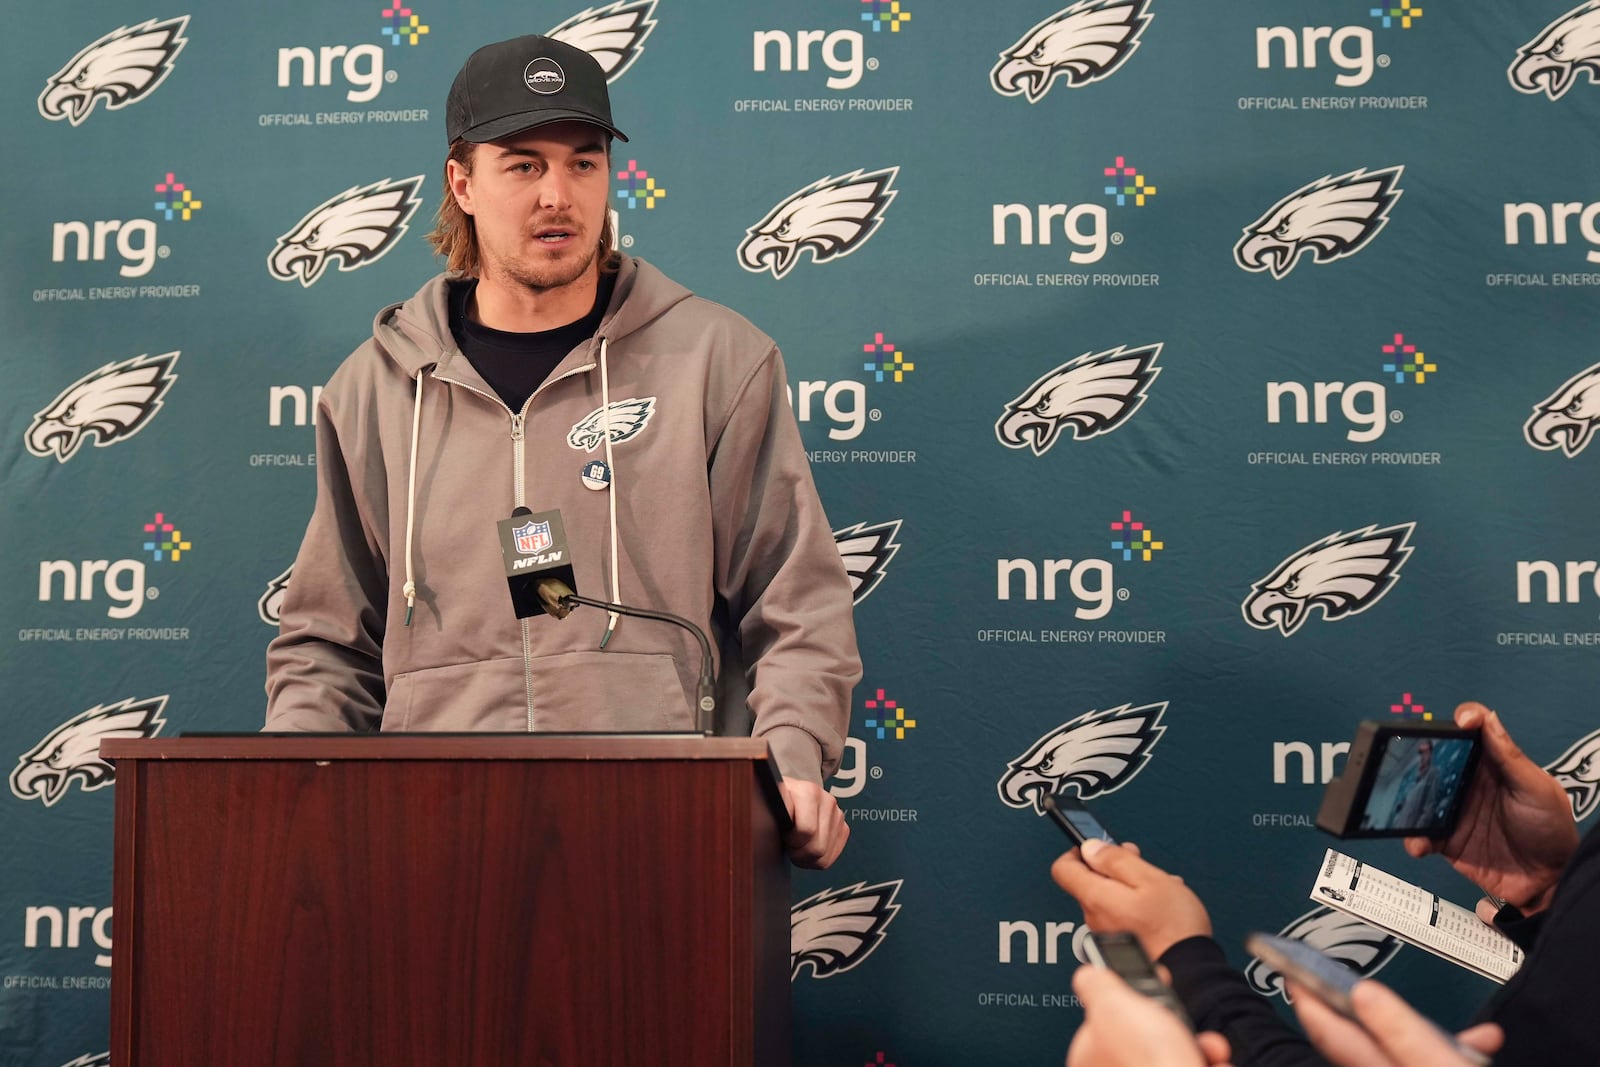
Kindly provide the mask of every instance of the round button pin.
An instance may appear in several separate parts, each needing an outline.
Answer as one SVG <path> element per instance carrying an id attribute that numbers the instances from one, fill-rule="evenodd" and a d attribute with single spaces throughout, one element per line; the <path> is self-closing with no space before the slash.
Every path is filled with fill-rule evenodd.
<path id="1" fill-rule="evenodd" d="M 609 485 L 612 478 L 611 468 L 602 460 L 595 460 L 585 464 L 581 472 L 581 477 L 585 486 L 592 490 L 605 490 Z"/>

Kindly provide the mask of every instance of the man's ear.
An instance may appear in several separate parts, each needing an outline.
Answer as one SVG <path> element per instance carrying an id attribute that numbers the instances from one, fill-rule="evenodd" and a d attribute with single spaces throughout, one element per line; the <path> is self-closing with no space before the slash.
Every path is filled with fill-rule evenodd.
<path id="1" fill-rule="evenodd" d="M 463 212 L 468 215 L 474 214 L 470 185 L 470 172 L 458 161 L 452 158 L 447 160 L 446 178 L 448 189 Z"/>

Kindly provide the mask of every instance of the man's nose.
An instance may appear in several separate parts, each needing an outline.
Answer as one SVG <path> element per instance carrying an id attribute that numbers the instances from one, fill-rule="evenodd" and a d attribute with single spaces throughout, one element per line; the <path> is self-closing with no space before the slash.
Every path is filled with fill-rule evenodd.
<path id="1" fill-rule="evenodd" d="M 544 175 L 539 187 L 539 198 L 540 206 L 547 209 L 563 210 L 570 205 L 570 186 L 568 176 L 557 168 L 553 168 Z"/>

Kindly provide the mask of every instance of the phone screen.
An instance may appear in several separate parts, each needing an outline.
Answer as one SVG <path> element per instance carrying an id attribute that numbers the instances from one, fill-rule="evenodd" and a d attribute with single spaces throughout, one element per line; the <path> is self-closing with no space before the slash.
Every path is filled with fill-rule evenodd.
<path id="1" fill-rule="evenodd" d="M 1064 807 L 1060 809 L 1066 818 L 1080 833 L 1085 839 L 1096 838 L 1110 842 L 1112 838 L 1102 825 L 1086 810 L 1079 808 Z"/>
<path id="2" fill-rule="evenodd" d="M 1246 940 L 1247 950 L 1284 975 L 1304 986 L 1336 1010 L 1348 1016 L 1352 1014 L 1349 998 L 1350 991 L 1361 978 L 1357 972 L 1298 940 L 1259 933 L 1250 935 Z"/>
<path id="3" fill-rule="evenodd" d="M 1389 734 L 1374 757 L 1378 762 L 1358 825 L 1360 830 L 1435 837 L 1446 835 L 1453 824 L 1476 742 L 1474 738 Z"/>

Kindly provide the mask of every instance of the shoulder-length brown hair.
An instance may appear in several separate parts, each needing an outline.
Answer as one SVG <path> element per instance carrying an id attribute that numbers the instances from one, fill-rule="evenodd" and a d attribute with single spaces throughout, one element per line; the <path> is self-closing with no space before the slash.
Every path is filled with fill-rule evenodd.
<path id="1" fill-rule="evenodd" d="M 479 274 L 481 266 L 474 219 L 460 207 L 450 187 L 448 161 L 453 159 L 466 173 L 471 174 L 476 143 L 459 139 L 451 145 L 444 171 L 441 196 L 434 228 L 426 237 L 436 253 L 446 257 L 446 271 L 463 276 L 474 277 Z M 604 270 L 615 270 L 614 254 L 617 242 L 611 213 L 608 209 L 598 249 L 598 257 Z"/>

